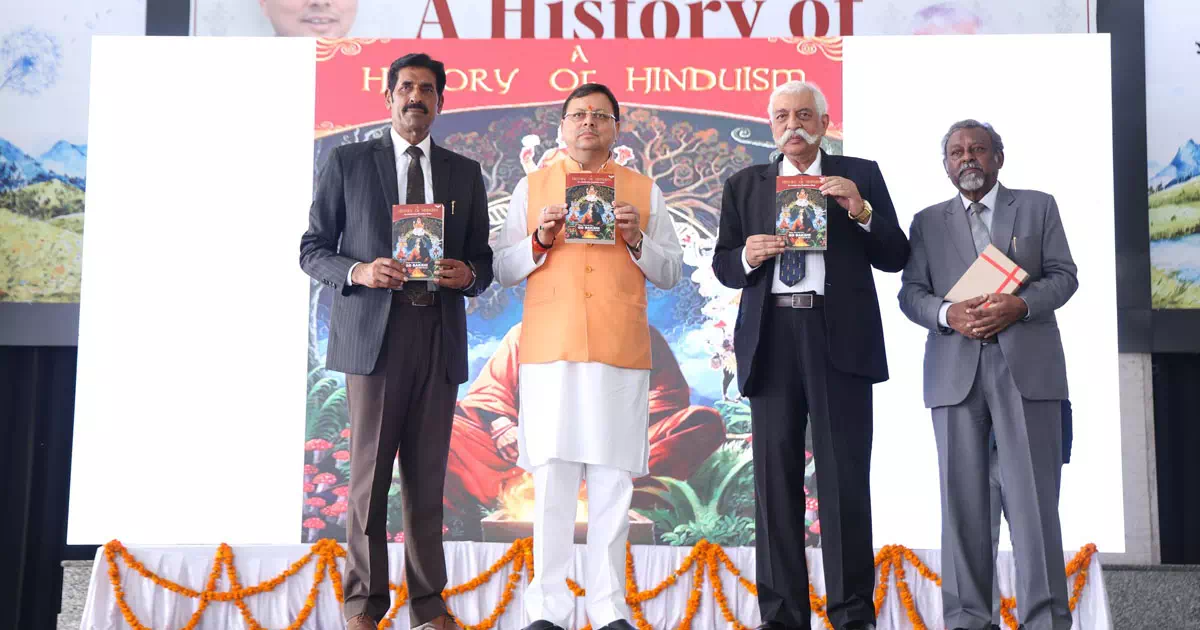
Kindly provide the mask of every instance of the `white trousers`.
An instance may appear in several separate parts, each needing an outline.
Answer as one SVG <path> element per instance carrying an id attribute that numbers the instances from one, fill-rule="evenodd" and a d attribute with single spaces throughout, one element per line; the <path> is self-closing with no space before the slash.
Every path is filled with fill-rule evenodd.
<path id="1" fill-rule="evenodd" d="M 532 472 L 535 484 L 534 549 L 534 577 L 525 592 L 525 608 L 530 621 L 546 620 L 566 629 L 575 610 L 575 597 L 565 583 L 574 559 L 574 529 L 580 481 L 586 474 L 588 501 L 588 529 L 585 562 L 585 578 L 580 585 L 586 589 L 586 611 L 592 627 L 598 629 L 618 619 L 629 619 L 630 612 L 625 600 L 625 559 L 629 525 L 628 516 L 633 489 L 631 472 L 618 468 L 563 461 L 555 459 L 534 468 Z"/>

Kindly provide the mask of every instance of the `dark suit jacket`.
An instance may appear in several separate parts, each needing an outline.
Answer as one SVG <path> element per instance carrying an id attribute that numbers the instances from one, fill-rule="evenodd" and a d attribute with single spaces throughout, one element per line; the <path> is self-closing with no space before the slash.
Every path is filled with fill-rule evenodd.
<path id="1" fill-rule="evenodd" d="M 822 171 L 825 176 L 842 176 L 856 183 L 862 197 L 871 203 L 874 212 L 870 231 L 861 229 L 835 201 L 829 199 L 828 226 L 829 249 L 824 254 L 826 271 L 824 312 L 831 360 L 836 369 L 866 378 L 875 383 L 885 381 L 888 375 L 881 319 L 871 267 L 892 273 L 903 269 L 909 254 L 909 243 L 899 224 L 886 185 L 876 162 L 822 153 Z M 712 265 L 719 282 L 730 288 L 743 290 L 734 337 L 740 391 L 746 395 L 754 395 L 754 358 L 761 342 L 763 317 L 768 307 L 776 260 L 768 260 L 747 276 L 740 260 L 747 237 L 756 234 L 774 234 L 776 213 L 775 182 L 779 164 L 779 159 L 770 164 L 754 165 L 734 174 L 725 184 L 721 210 L 719 234 Z"/>
<path id="2" fill-rule="evenodd" d="M 308 275 L 335 290 L 332 309 L 326 368 L 357 375 L 373 371 L 381 349 L 391 305 L 391 290 L 346 285 L 347 276 L 352 264 L 392 256 L 391 209 L 399 200 L 395 154 L 390 132 L 381 138 L 337 147 L 331 152 L 321 172 L 310 214 L 310 224 L 300 243 L 300 266 Z M 473 297 L 486 291 L 493 278 L 486 190 L 479 163 L 435 145 L 430 152 L 435 203 L 445 205 L 444 256 L 473 264 L 477 280 L 463 292 L 439 287 L 443 342 L 447 366 L 447 381 L 457 384 L 467 380 L 466 314 L 464 296 Z"/>

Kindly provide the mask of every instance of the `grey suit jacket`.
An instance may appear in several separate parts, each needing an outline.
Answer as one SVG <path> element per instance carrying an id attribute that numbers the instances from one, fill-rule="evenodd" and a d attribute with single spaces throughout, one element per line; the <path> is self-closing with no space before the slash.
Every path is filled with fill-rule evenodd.
<path id="1" fill-rule="evenodd" d="M 1018 321 L 998 335 L 998 341 L 1022 397 L 1035 400 L 1067 399 L 1068 391 L 1064 356 L 1054 311 L 1066 303 L 1078 287 L 1076 272 L 1055 200 L 1051 195 L 1031 190 L 1010 190 L 1000 185 L 992 218 L 992 243 L 1031 276 L 1017 293 L 1029 306 L 1028 320 Z M 928 408 L 960 404 L 973 387 L 982 344 L 938 325 L 937 316 L 945 295 L 977 257 L 965 209 L 958 194 L 950 200 L 925 209 L 915 216 L 910 229 L 911 255 L 902 275 L 903 285 L 898 297 L 901 309 L 910 320 L 928 329 L 924 362 L 924 400 Z"/>
<path id="2" fill-rule="evenodd" d="M 346 285 L 348 272 L 355 262 L 370 262 L 379 257 L 392 257 L 391 209 L 399 200 L 394 144 L 385 130 L 381 138 L 337 147 L 328 156 L 320 174 L 310 214 L 309 226 L 300 243 L 300 267 L 311 277 L 334 290 L 326 368 L 351 374 L 368 374 L 375 368 L 383 343 L 391 305 L 391 290 Z M 435 202 L 445 205 L 444 256 L 473 264 L 477 280 L 464 290 L 439 289 L 443 346 L 446 356 L 446 379 L 454 385 L 468 379 L 465 297 L 475 297 L 487 290 L 493 278 L 486 191 L 479 163 L 433 144 L 430 155 Z"/>

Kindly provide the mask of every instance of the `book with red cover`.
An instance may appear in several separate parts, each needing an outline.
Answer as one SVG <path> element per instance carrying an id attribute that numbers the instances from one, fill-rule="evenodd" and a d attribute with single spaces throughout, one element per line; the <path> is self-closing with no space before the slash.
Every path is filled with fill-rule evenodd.
<path id="1" fill-rule="evenodd" d="M 444 250 L 443 242 L 444 208 L 442 204 L 400 204 L 392 207 L 392 231 L 393 257 L 405 267 L 410 279 L 432 279 L 438 262 L 442 259 Z"/>
<path id="2" fill-rule="evenodd" d="M 613 205 L 615 201 L 615 175 L 608 173 L 579 172 L 567 174 L 566 185 L 566 200 L 567 212 L 564 233 L 566 243 L 616 244 L 616 220 Z"/>
<path id="3" fill-rule="evenodd" d="M 776 176 L 776 211 L 775 233 L 786 238 L 786 248 L 792 250 L 823 251 L 827 249 L 827 199 L 819 190 L 825 179 L 819 176 L 800 175 L 798 176 Z"/>

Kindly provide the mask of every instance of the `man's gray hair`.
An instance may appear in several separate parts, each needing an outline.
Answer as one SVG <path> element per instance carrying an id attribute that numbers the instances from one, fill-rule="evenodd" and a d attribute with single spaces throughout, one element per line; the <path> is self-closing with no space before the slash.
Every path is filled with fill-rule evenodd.
<path id="1" fill-rule="evenodd" d="M 991 140 L 993 153 L 997 155 L 1003 153 L 1004 147 L 1001 137 L 990 124 L 971 119 L 966 119 L 953 124 L 945 135 L 942 142 L 944 160 L 948 159 L 948 154 L 947 149 L 949 140 L 954 133 L 960 130 L 967 129 L 983 129 L 987 131 Z"/>
<path id="2" fill-rule="evenodd" d="M 772 107 L 774 101 L 778 96 L 786 94 L 801 94 L 805 92 L 810 92 L 813 96 L 817 117 L 823 117 L 827 112 L 827 101 L 821 89 L 815 84 L 810 82 L 794 81 L 790 81 L 776 87 L 772 93 L 768 102 L 767 111 L 769 120 L 773 118 L 774 113 Z"/>

